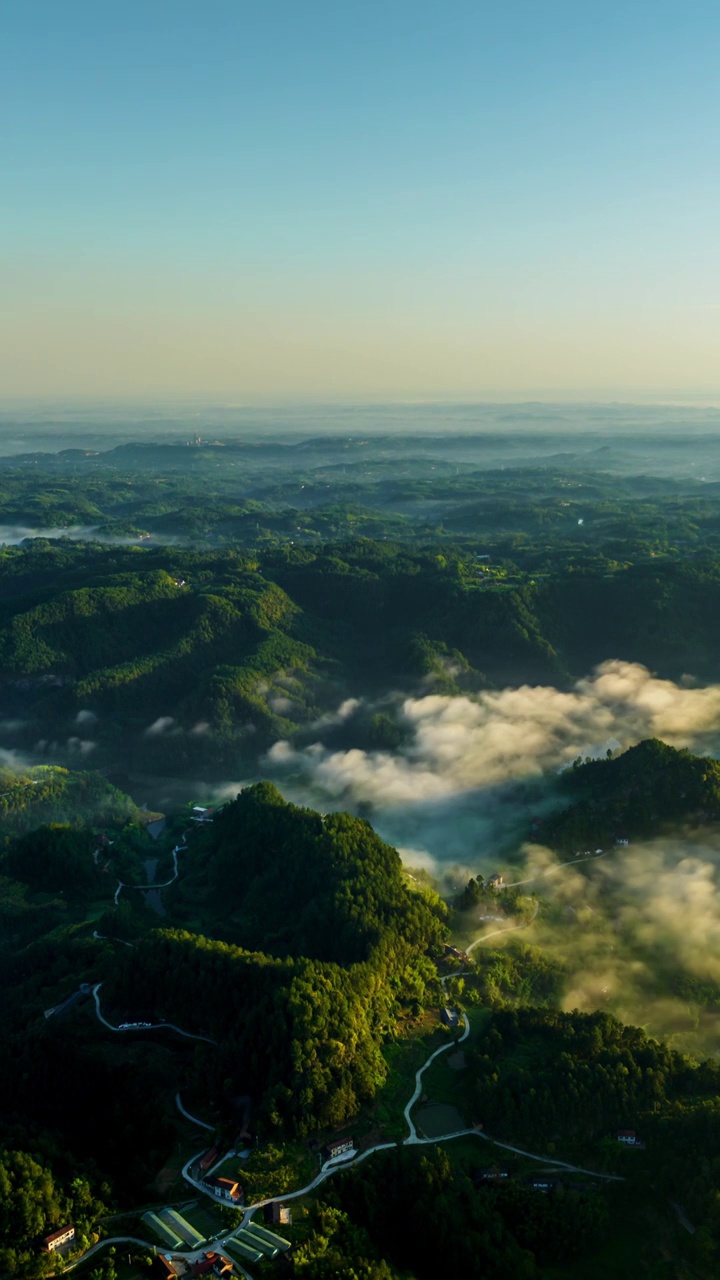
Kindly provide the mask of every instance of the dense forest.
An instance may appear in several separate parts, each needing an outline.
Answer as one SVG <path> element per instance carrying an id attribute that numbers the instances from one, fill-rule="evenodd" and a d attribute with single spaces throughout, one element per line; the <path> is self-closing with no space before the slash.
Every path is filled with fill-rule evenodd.
<path id="1" fill-rule="evenodd" d="M 564 687 L 610 657 L 639 662 L 669 677 L 719 678 L 714 639 L 720 614 L 720 533 L 711 484 L 692 474 L 711 445 L 699 440 L 697 459 L 680 474 L 672 438 L 632 447 L 617 436 L 569 451 L 569 437 L 557 435 L 555 452 L 542 438 L 462 437 L 434 440 L 331 438 L 297 441 L 124 444 L 112 450 L 20 455 L 6 460 L 0 496 L 0 627 L 0 745 L 72 766 L 89 753 L 96 768 L 199 778 L 251 768 L 276 739 L 302 737 L 347 697 L 381 699 L 396 690 L 460 693 L 533 682 Z M 361 711 L 344 726 L 352 745 L 393 746 L 400 730 L 392 715 L 375 727 Z"/>
<path id="2" fill-rule="evenodd" d="M 407 889 L 397 852 L 379 840 L 368 823 L 347 814 L 322 815 L 288 804 L 274 787 L 266 783 L 250 787 L 222 811 L 208 840 L 198 840 L 193 858 L 200 869 L 184 881 L 181 898 L 203 911 L 212 939 L 186 931 L 156 929 L 117 962 L 106 988 L 115 1008 L 132 1009 L 139 999 L 164 1017 L 219 1040 L 212 1067 L 217 1082 L 226 1081 L 226 1093 L 252 1094 L 275 1126 L 306 1132 L 348 1120 L 384 1081 L 386 1069 L 379 1049 L 383 1038 L 393 1033 L 401 1004 L 421 1004 L 437 990 L 437 973 L 428 953 L 440 954 L 446 911 L 437 895 Z M 241 945 L 218 939 L 217 934 L 234 937 Z"/>
<path id="3" fill-rule="evenodd" d="M 560 776 L 560 796 L 568 805 L 549 818 L 544 826 L 543 837 L 560 849 L 567 852 L 635 837 L 649 836 L 678 823 L 698 824 L 716 822 L 720 819 L 720 763 L 712 758 L 695 756 L 686 749 L 678 750 L 656 739 L 641 742 L 613 759 L 580 761 Z"/>
<path id="4" fill-rule="evenodd" d="M 360 540 L 324 551 L 292 548 L 250 556 L 240 551 L 104 550 L 64 543 L 35 543 L 0 556 L 0 649 L 7 720 L 0 728 L 6 740 L 42 762 L 50 757 L 72 764 L 91 752 L 93 766 L 212 776 L 214 769 L 251 765 L 276 739 L 304 733 L 348 696 L 381 698 L 394 688 L 457 693 L 530 682 L 563 686 L 610 656 L 641 662 L 677 678 L 688 668 L 704 678 L 716 678 L 714 638 L 720 613 L 720 561 L 654 562 L 627 565 L 610 572 L 581 567 L 539 581 L 526 571 L 504 579 L 488 579 L 474 557 L 456 548 L 413 549 L 403 544 Z M 346 733 L 366 740 L 371 727 L 360 719 L 347 723 Z"/>
<path id="5" fill-rule="evenodd" d="M 17 454 L 0 479 L 0 980 L 5 992 L 5 1053 L 0 1064 L 0 1273 L 32 1276 L 53 1266 L 38 1253 L 39 1238 L 69 1217 L 83 1245 L 106 1228 L 107 1215 L 188 1193 L 178 1169 L 202 1141 L 175 1105 L 177 1092 L 227 1150 L 249 1122 L 259 1150 L 287 1151 L 304 1170 L 330 1135 L 356 1127 L 368 1143 L 400 1134 L 417 1067 L 446 1044 L 438 1010 L 447 1002 L 469 1013 L 472 1033 L 445 1076 L 428 1071 L 422 1106 L 449 1100 L 486 1134 L 626 1179 L 608 1186 L 563 1175 L 538 1192 L 527 1164 L 512 1163 L 507 1179 L 486 1177 L 488 1144 L 479 1140 L 381 1152 L 323 1186 L 300 1217 L 287 1272 L 305 1279 L 421 1280 L 456 1271 L 464 1276 L 567 1280 L 603 1256 L 611 1226 L 631 1206 L 643 1241 L 632 1273 L 691 1280 L 717 1270 L 717 1063 L 669 1046 L 608 1014 L 573 1012 L 568 960 L 550 930 L 597 930 L 601 921 L 562 896 L 552 878 L 497 891 L 488 880 L 490 858 L 517 858 L 525 838 L 568 856 L 601 846 L 620 864 L 630 843 L 690 827 L 712 833 L 720 817 L 720 764 L 652 738 L 596 759 L 537 754 L 506 800 L 514 821 L 493 823 L 501 785 L 490 779 L 482 820 L 471 815 L 483 770 L 456 780 L 462 764 L 443 721 L 438 756 L 447 772 L 422 772 L 422 730 L 413 738 L 403 699 L 424 698 L 438 714 L 456 698 L 466 713 L 506 689 L 583 697 L 582 679 L 597 664 L 616 657 L 700 691 L 719 677 L 720 528 L 713 484 L 683 468 L 684 444 L 565 436 L 125 442 L 115 448 Z M 337 751 L 350 769 L 365 752 L 383 772 L 368 776 L 368 800 L 346 799 L 340 786 L 326 808 L 349 804 L 356 812 L 326 812 L 288 802 L 271 782 L 251 782 L 271 773 L 282 742 L 285 760 L 320 761 Z M 419 832 L 427 815 L 450 859 L 463 832 L 475 869 L 454 868 L 446 883 L 398 853 L 366 819 L 374 814 L 373 776 L 384 786 L 400 758 L 401 801 L 389 783 L 385 812 L 412 811 Z M 708 1014 L 720 1001 L 718 983 L 674 961 L 673 952 L 631 962 L 654 975 L 653 995 Z M 611 917 L 606 937 L 616 965 L 624 939 L 621 874 L 604 889 Z M 668 1206 L 681 1205 L 697 1229 L 668 1244 Z M 637 1128 L 646 1147 L 631 1152 L 618 1147 L 617 1128 Z M 546 929 L 547 951 L 530 932 L 499 939 L 504 927 Z M 697 465 L 714 475 L 713 442 L 696 448 Z M 303 780 L 287 766 L 282 784 L 297 799 Z M 215 809 L 203 822 L 191 805 L 202 794 Z M 611 862 L 582 863 L 579 886 Z M 486 926 L 493 945 L 461 951 Z M 163 830 L 155 797 L 173 793 Z M 509 749 L 488 735 L 488 759 Z M 715 750 L 712 724 L 697 748 Z"/>

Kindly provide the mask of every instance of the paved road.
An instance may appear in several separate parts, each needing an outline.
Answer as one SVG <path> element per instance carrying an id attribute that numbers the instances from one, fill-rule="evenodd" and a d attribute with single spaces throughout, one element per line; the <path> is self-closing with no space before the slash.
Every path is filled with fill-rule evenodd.
<path id="1" fill-rule="evenodd" d="M 92 1246 L 75 1260 L 69 1263 L 63 1268 L 64 1274 L 76 1267 L 81 1262 L 85 1262 L 97 1252 L 101 1249 L 111 1245 L 135 1244 L 148 1249 L 151 1254 L 154 1254 L 158 1248 L 158 1246 L 147 1241 L 133 1237 L 120 1236 L 118 1237 L 110 1237 L 102 1240 Z"/>
<path id="2" fill-rule="evenodd" d="M 183 1116 L 196 1125 L 211 1132 L 214 1132 L 214 1126 L 200 1120 L 189 1113 L 185 1108 L 182 1103 L 180 1092 L 178 1091 L 175 1097 L 176 1106 Z"/>
<path id="3" fill-rule="evenodd" d="M 142 1030 L 146 1031 L 165 1028 L 173 1030 L 182 1036 L 215 1045 L 219 1042 L 212 1038 L 188 1032 L 177 1026 L 168 1022 L 163 1022 L 141 1027 L 117 1027 L 109 1023 L 102 1013 L 98 994 L 102 983 L 96 983 L 92 990 L 95 1002 L 96 1012 L 98 1018 L 104 1026 L 114 1032 L 123 1034 L 131 1031 Z"/>
<path id="4" fill-rule="evenodd" d="M 539 908 L 539 904 L 536 900 L 532 915 L 529 920 L 522 922 L 521 924 L 491 931 L 483 935 L 470 944 L 466 950 L 466 954 L 470 954 L 475 948 L 489 939 L 497 935 L 526 928 L 534 921 L 538 913 Z"/>
<path id="5" fill-rule="evenodd" d="M 186 848 L 186 845 L 176 845 L 172 852 L 174 867 L 174 872 L 171 878 L 167 881 L 160 884 L 155 883 L 139 885 L 137 884 L 128 884 L 119 880 L 117 886 L 114 897 L 114 902 L 117 906 L 120 894 L 123 888 L 128 888 L 142 890 L 160 889 L 169 886 L 178 878 L 179 874 L 178 861 L 177 856 L 178 852 Z"/>
<path id="6" fill-rule="evenodd" d="M 433 1145 L 463 1137 L 474 1137 L 500 1148 L 563 1171 L 581 1174 L 606 1181 L 624 1181 L 621 1176 L 590 1170 L 495 1139 L 486 1133 L 475 1128 L 467 1128 L 432 1138 L 419 1138 L 411 1113 L 422 1092 L 422 1076 L 437 1057 L 465 1041 L 471 1032 L 468 1016 L 463 1014 L 464 1027 L 462 1035 L 449 1041 L 432 1052 L 416 1073 L 413 1093 L 403 1112 L 409 1132 L 401 1145 Z M 268 1204 L 296 1199 L 307 1195 L 336 1173 L 359 1164 L 377 1152 L 397 1148 L 398 1142 L 386 1142 L 372 1146 L 359 1154 L 349 1153 L 348 1158 L 326 1161 L 314 1179 L 305 1186 L 292 1192 L 266 1198 L 246 1207 L 241 1226 L 247 1226 L 257 1210 Z M 182 1178 L 195 1189 L 217 1203 L 214 1193 L 191 1175 L 190 1170 L 202 1156 L 200 1151 L 188 1160 L 182 1170 Z M 81 1257 L 84 1261 L 98 1249 L 112 1243 L 137 1243 L 156 1251 L 157 1247 L 130 1237 L 117 1237 L 100 1242 Z M 539 905 L 536 901 L 531 919 L 523 924 L 491 932 L 476 940 L 467 951 L 497 934 L 527 927 L 536 917 Z M 180 1111 L 190 1120 L 209 1131 L 212 1127 L 185 1112 L 178 1092 L 175 1101 Z M 213 1243 L 219 1247 L 242 1227 L 236 1226 L 216 1237 Z M 205 1251 L 204 1250 L 186 1251 L 173 1250 L 174 1255 L 193 1261 Z M 100 983 L 93 988 L 98 1018 L 112 1030 L 120 1030 L 111 1026 L 101 1015 L 98 994 Z M 460 973 L 445 975 L 441 980 L 442 988 L 452 978 L 464 975 Z M 229 1151 L 219 1159 L 214 1168 L 220 1167 L 229 1156 Z M 679 1211 L 678 1215 L 688 1231 L 693 1228 L 684 1222 Z M 173 1024 L 157 1024 L 168 1027 Z M 178 1028 L 172 1028 L 188 1036 Z"/>
<path id="7" fill-rule="evenodd" d="M 134 945 L 121 939 L 112 938 L 106 935 L 101 935 L 94 929 L 92 937 L 97 940 L 107 940 L 119 943 L 134 950 Z"/>
<path id="8" fill-rule="evenodd" d="M 404 1110 L 404 1118 L 409 1130 L 409 1135 L 404 1141 L 404 1145 L 409 1145 L 425 1141 L 427 1141 L 418 1137 L 415 1125 L 411 1115 L 411 1110 L 419 1099 L 422 1091 L 422 1078 L 426 1070 L 436 1058 L 467 1039 L 470 1031 L 470 1025 L 467 1015 L 463 1014 L 464 1024 L 463 1034 L 456 1040 L 454 1039 L 436 1049 L 416 1073 L 414 1091 Z M 462 976 L 460 975 L 448 975 L 440 980 L 444 991 L 449 977 Z"/>
<path id="9" fill-rule="evenodd" d="M 695 1227 L 691 1222 L 682 1206 L 678 1203 L 674 1201 L 670 1201 L 671 1205 L 675 1211 L 681 1224 L 688 1233 L 695 1234 Z"/>
<path id="10" fill-rule="evenodd" d="M 588 859 L 584 855 L 560 864 L 556 864 L 525 879 L 515 882 L 508 883 L 504 888 L 517 887 L 532 883 L 538 879 L 554 874 L 565 867 L 588 862 Z M 607 856 L 608 850 L 600 854 L 591 854 L 589 858 L 593 861 L 599 860 Z"/>

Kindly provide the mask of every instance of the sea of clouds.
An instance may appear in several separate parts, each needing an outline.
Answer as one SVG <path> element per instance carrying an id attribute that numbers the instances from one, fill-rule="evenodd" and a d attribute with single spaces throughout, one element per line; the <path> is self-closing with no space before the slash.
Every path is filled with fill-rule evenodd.
<path id="1" fill-rule="evenodd" d="M 405 744 L 395 750 L 332 750 L 322 742 L 325 726 L 352 715 L 358 704 L 352 699 L 317 725 L 318 741 L 300 748 L 285 740 L 274 744 L 264 760 L 265 769 L 289 798 L 324 809 L 341 807 L 367 814 L 382 835 L 400 848 L 407 862 L 434 870 L 456 863 L 478 870 L 488 870 L 512 834 L 526 828 L 530 815 L 542 811 L 546 789 L 539 784 L 581 756 L 598 757 L 654 736 L 674 745 L 708 753 L 720 747 L 720 684 L 698 688 L 688 679 L 678 683 L 656 677 L 642 665 L 614 660 L 605 662 L 567 691 L 548 686 L 523 686 L 465 696 L 429 695 L 404 699 L 397 708 L 397 718 L 405 732 Z"/>

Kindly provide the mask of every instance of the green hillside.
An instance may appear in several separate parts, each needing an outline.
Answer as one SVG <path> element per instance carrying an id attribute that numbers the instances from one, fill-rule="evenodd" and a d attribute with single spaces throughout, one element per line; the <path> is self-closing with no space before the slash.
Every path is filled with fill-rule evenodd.
<path id="1" fill-rule="evenodd" d="M 17 771 L 6 767 L 0 768 L 0 835 L 18 835 L 44 824 L 82 823 L 95 828 L 119 825 L 145 817 L 131 799 L 96 772 L 71 771 L 58 766 L 38 766 L 28 770 Z"/>
<path id="2" fill-rule="evenodd" d="M 720 762 L 710 758 L 694 756 L 687 750 L 678 750 L 656 739 L 641 742 L 615 758 L 578 763 L 562 775 L 559 790 L 568 805 L 546 821 L 542 837 L 565 852 L 611 843 L 616 839 L 655 834 L 665 825 L 683 823 L 695 824 L 720 820 Z"/>

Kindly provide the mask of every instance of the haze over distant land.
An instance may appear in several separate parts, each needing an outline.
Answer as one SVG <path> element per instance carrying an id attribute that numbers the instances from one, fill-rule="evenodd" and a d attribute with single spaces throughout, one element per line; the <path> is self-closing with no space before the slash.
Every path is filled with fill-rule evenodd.
<path id="1" fill-rule="evenodd" d="M 486 445 L 466 460 L 487 465 L 518 464 L 522 458 L 512 440 L 529 435 L 539 456 L 559 450 L 596 449 L 604 443 L 631 447 L 634 437 L 661 437 L 673 442 L 676 452 L 687 438 L 710 437 L 720 429 L 720 403 L 648 403 L 548 401 L 509 402 L 349 402 L 227 403 L 194 399 L 181 401 L 0 400 L 0 457 L 36 452 L 53 453 L 74 448 L 103 451 L 127 442 L 187 443 L 197 438 L 207 443 L 238 440 L 283 442 L 319 436 L 346 437 L 357 442 L 359 437 L 416 436 L 424 449 L 453 437 L 453 459 L 464 436 Z M 641 465 L 640 456 L 627 460 L 626 471 L 661 467 L 661 455 L 653 450 L 653 459 Z M 685 457 L 685 470 L 696 467 L 700 459 L 694 454 Z M 597 465 L 607 464 L 609 459 L 596 456 Z"/>

